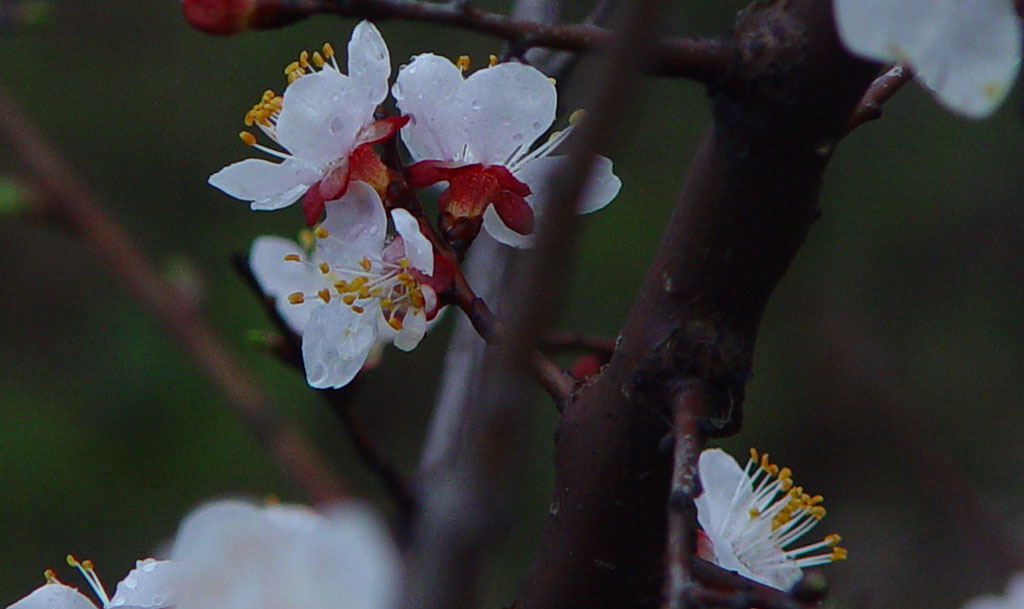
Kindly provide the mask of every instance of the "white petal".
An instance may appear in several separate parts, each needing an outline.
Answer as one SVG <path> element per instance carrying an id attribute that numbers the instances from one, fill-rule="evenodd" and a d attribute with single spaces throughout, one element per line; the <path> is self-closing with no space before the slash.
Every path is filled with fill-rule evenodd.
<path id="1" fill-rule="evenodd" d="M 461 125 L 474 162 L 489 164 L 506 164 L 514 152 L 526 149 L 550 127 L 555 117 L 557 94 L 554 84 L 541 72 L 530 66 L 511 62 L 474 72 L 457 91 L 451 110 L 461 115 Z"/>
<path id="2" fill-rule="evenodd" d="M 25 597 L 11 605 L 6 609 L 96 609 L 96 607 L 89 599 L 73 588 L 59 583 L 49 583 L 40 587 Z"/>
<path id="3" fill-rule="evenodd" d="M 385 529 L 371 512 L 357 504 L 339 504 L 322 515 L 302 506 L 275 506 L 262 508 L 235 501 L 222 501 L 199 508 L 184 520 L 175 543 L 174 555 L 186 568 L 189 583 L 187 596 L 177 609 L 273 609 L 292 608 L 319 609 L 338 607 L 349 609 L 390 609 L 401 589 L 400 572 L 397 554 Z"/>
<path id="4" fill-rule="evenodd" d="M 177 605 L 183 597 L 182 592 L 183 581 L 180 565 L 172 561 L 160 561 L 149 558 L 135 562 L 136 566 L 118 585 L 106 609 L 112 609 L 118 607 L 148 609 L 158 609 Z"/>
<path id="5" fill-rule="evenodd" d="M 371 22 L 363 20 L 355 27 L 348 45 L 348 76 L 366 91 L 366 103 L 377 105 L 384 101 L 387 95 L 391 68 L 389 53 L 386 44 L 377 28 Z"/>
<path id="6" fill-rule="evenodd" d="M 551 199 L 552 188 L 566 164 L 567 156 L 541 157 L 525 164 L 516 172 L 515 177 L 529 186 L 533 193 L 525 198 L 533 210 L 535 227 L 541 226 Z M 589 213 L 605 206 L 617 195 L 621 187 L 621 181 L 612 171 L 612 162 L 604 156 L 597 155 L 591 173 L 577 208 L 577 213 Z M 522 235 L 508 228 L 492 207 L 488 207 L 484 214 L 483 225 L 490 235 L 500 242 L 514 247 L 527 248 L 533 245 L 536 233 L 529 235 Z"/>
<path id="7" fill-rule="evenodd" d="M 329 237 L 318 241 L 318 253 L 322 259 L 332 265 L 339 264 L 351 265 L 362 256 L 378 257 L 383 249 L 387 228 L 387 216 L 379 196 L 373 188 L 363 182 L 357 181 L 350 183 L 346 194 L 340 199 L 326 202 L 326 217 L 322 225 L 329 233 Z"/>
<path id="8" fill-rule="evenodd" d="M 285 255 L 295 254 L 304 260 L 305 255 L 299 245 L 285 238 L 271 236 L 262 236 L 255 239 L 250 250 L 249 263 L 252 271 L 265 294 L 276 299 L 276 309 L 292 330 L 300 334 L 304 331 L 311 311 L 318 306 L 318 301 L 310 300 L 298 305 L 291 304 L 286 297 L 293 292 L 313 293 L 317 291 L 319 271 L 307 263 L 284 260 Z"/>
<path id="9" fill-rule="evenodd" d="M 357 132 L 372 119 L 374 105 L 367 101 L 364 89 L 349 78 L 332 69 L 325 69 L 320 71 L 300 77 L 288 86 L 283 95 L 283 106 L 277 122 L 276 133 L 279 143 L 286 148 L 295 156 L 320 168 L 325 168 L 331 163 L 351 153 Z"/>
<path id="10" fill-rule="evenodd" d="M 401 137 L 414 160 L 454 160 L 460 156 L 463 147 L 466 143 L 464 130 L 458 125 L 461 115 L 452 114 L 452 100 L 464 81 L 461 71 L 448 59 L 429 53 L 415 56 L 410 63 L 400 68 L 392 93 L 402 114 L 411 115 L 411 120 L 401 131 Z"/>
<path id="11" fill-rule="evenodd" d="M 405 351 L 412 351 L 420 342 L 426 333 L 427 325 L 426 319 L 424 313 L 420 311 L 410 311 L 402 321 L 403 325 L 402 329 L 395 335 L 394 344 L 398 349 Z"/>
<path id="12" fill-rule="evenodd" d="M 358 503 L 343 503 L 326 513 L 319 526 L 310 537 L 309 547 L 302 555 L 306 575 L 314 595 L 314 604 L 305 607 L 343 607 L 347 609 L 393 609 L 401 594 L 401 569 L 398 554 L 384 525 L 370 509 Z"/>
<path id="13" fill-rule="evenodd" d="M 335 299 L 331 303 L 322 305 L 312 312 L 303 337 L 302 350 L 308 385 L 316 388 L 341 387 L 349 383 L 360 370 L 376 337 L 376 318 L 380 306 L 369 307 L 362 313 L 356 313 L 342 303 L 340 299 Z"/>
<path id="14" fill-rule="evenodd" d="M 275 163 L 261 159 L 247 159 L 227 166 L 209 177 L 208 182 L 233 197 L 251 202 L 252 209 L 263 210 L 272 210 L 288 206 L 304 194 L 308 187 L 320 178 L 319 174 L 308 165 L 298 161 L 289 159 L 281 163 Z"/>
<path id="15" fill-rule="evenodd" d="M 1021 25 L 1009 0 L 834 0 L 837 27 L 844 42 L 855 53 L 883 61 L 901 61 L 909 63 L 942 104 L 951 110 L 972 118 L 982 118 L 992 113 L 1005 98 L 1017 73 L 1021 57 Z"/>
<path id="16" fill-rule="evenodd" d="M 421 232 L 419 223 L 411 213 L 404 209 L 398 208 L 391 211 L 396 230 L 402 238 L 405 248 L 405 256 L 409 261 L 412 267 L 428 275 L 433 275 L 434 261 L 433 248 L 431 243 Z"/>
<path id="17" fill-rule="evenodd" d="M 698 463 L 698 469 L 703 491 L 695 500 L 698 512 L 698 521 L 704 531 L 710 536 L 722 533 L 721 526 L 733 513 L 733 499 L 737 489 L 741 489 L 738 496 L 740 505 L 747 504 L 744 500 L 752 494 L 751 486 L 745 474 L 732 456 L 720 449 L 707 449 L 701 453 Z"/>

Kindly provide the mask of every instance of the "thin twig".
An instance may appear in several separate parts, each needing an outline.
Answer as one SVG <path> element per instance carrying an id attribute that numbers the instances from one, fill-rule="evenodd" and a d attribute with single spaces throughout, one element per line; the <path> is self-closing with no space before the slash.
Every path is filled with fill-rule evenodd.
<path id="1" fill-rule="evenodd" d="M 333 502 L 346 496 L 341 481 L 322 456 L 307 439 L 273 412 L 256 379 L 244 369 L 190 303 L 165 281 L 121 227 L 107 215 L 83 182 L 38 131 L 6 92 L 0 89 L 0 131 L 10 150 L 19 155 L 38 180 L 42 203 L 50 206 L 57 217 L 78 232 L 140 301 L 182 345 L 198 366 L 220 390 L 233 410 L 260 442 L 269 455 L 313 503 Z"/>
<path id="2" fill-rule="evenodd" d="M 846 129 L 848 133 L 867 122 L 880 118 L 883 113 L 882 105 L 887 101 L 907 83 L 914 79 L 914 73 L 910 68 L 900 64 L 889 67 L 880 77 L 876 78 L 865 93 L 850 119 Z"/>
<path id="3" fill-rule="evenodd" d="M 591 351 L 603 356 L 610 357 L 615 349 L 616 339 L 586 335 L 580 332 L 560 331 L 549 331 L 540 338 L 540 345 L 542 350 L 554 351 L 573 350 Z"/>
<path id="4" fill-rule="evenodd" d="M 673 469 L 669 494 L 665 567 L 666 571 L 662 606 L 666 609 L 684 609 L 687 593 L 694 585 L 690 564 L 694 542 L 694 529 L 696 518 L 694 499 L 700 492 L 697 468 L 697 463 L 703 443 L 698 424 L 699 418 L 707 409 L 707 395 L 698 385 L 682 390 L 672 405 L 674 446 L 673 455 Z"/>
<path id="5" fill-rule="evenodd" d="M 338 417 L 353 446 L 365 467 L 378 476 L 398 509 L 401 523 L 408 524 L 415 513 L 415 497 L 410 483 L 406 477 L 394 467 L 389 457 L 380 449 L 356 416 L 350 398 L 355 387 L 351 384 L 339 389 L 319 391 Z"/>
<path id="6" fill-rule="evenodd" d="M 615 35 L 611 30 L 589 25 L 566 25 L 546 24 L 512 19 L 505 15 L 475 9 L 466 2 L 429 3 L 406 0 L 249 0 L 248 14 L 253 16 L 248 22 L 229 29 L 206 29 L 218 33 L 234 33 L 249 28 L 263 29 L 280 27 L 315 13 L 327 13 L 345 17 L 363 18 L 379 21 L 396 19 L 440 24 L 501 38 L 522 51 L 536 46 L 580 53 L 603 53 L 609 48 Z M 644 68 L 651 74 L 686 78 L 707 84 L 718 81 L 730 71 L 735 57 L 733 48 L 717 39 L 674 38 L 650 42 L 651 50 Z"/>

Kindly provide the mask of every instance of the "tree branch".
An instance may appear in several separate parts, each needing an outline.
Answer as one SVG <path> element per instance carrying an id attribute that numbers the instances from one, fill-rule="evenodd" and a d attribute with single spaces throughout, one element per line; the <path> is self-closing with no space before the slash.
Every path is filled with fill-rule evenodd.
<path id="1" fill-rule="evenodd" d="M 877 66 L 848 56 L 835 35 L 829 0 L 759 1 L 740 13 L 732 34 L 739 61 L 727 80 L 711 89 L 714 122 L 692 161 L 683 190 L 620 335 L 619 346 L 608 365 L 573 394 L 559 423 L 553 504 L 562 507 L 546 526 L 532 571 L 520 599 L 523 609 L 618 608 L 653 602 L 660 596 L 665 533 L 664 510 L 670 485 L 670 465 L 657 446 L 667 432 L 668 406 L 679 387 L 697 383 L 707 392 L 706 414 L 698 422 L 706 435 L 727 435 L 739 429 L 745 384 L 750 375 L 753 346 L 765 305 L 818 215 L 818 195 L 824 169 L 855 108 L 877 72 Z"/>
<path id="2" fill-rule="evenodd" d="M 867 122 L 880 118 L 883 112 L 882 105 L 904 86 L 914 78 L 914 74 L 909 67 L 898 64 L 888 67 L 883 74 L 875 79 L 864 95 L 847 124 L 846 132 L 848 133 Z"/>
<path id="3" fill-rule="evenodd" d="M 256 380 L 237 361 L 191 304 L 166 282 L 120 226 L 106 214 L 82 181 L 37 130 L 5 91 L 0 90 L 0 133 L 12 151 L 18 154 L 38 180 L 42 204 L 49 206 L 56 217 L 78 232 L 137 298 L 146 310 L 159 320 L 223 394 L 228 404 L 259 441 L 268 454 L 313 503 L 333 502 L 345 496 L 342 483 L 319 452 L 296 430 L 274 414 Z"/>
<path id="4" fill-rule="evenodd" d="M 688 592 L 694 585 L 691 569 L 692 550 L 694 546 L 694 533 L 696 522 L 696 510 L 694 499 L 700 492 L 697 465 L 703 442 L 699 427 L 699 421 L 705 411 L 706 394 L 700 387 L 688 387 L 681 391 L 672 404 L 674 445 L 672 478 L 668 504 L 668 514 L 666 550 L 666 574 L 663 603 L 664 609 L 684 609 Z"/>
<path id="5" fill-rule="evenodd" d="M 616 99 L 621 87 L 633 83 L 637 56 L 644 57 L 640 34 L 648 30 L 659 2 L 633 0 L 609 58 L 597 78 L 590 126 L 583 124 L 557 193 L 545 223 L 540 228 L 536 247 L 524 269 L 517 274 L 509 290 L 508 338 L 485 356 L 484 374 L 473 380 L 477 397 L 467 414 L 465 443 L 450 460 L 439 464 L 423 482 L 422 514 L 416 534 L 417 539 L 409 555 L 410 581 L 405 606 L 424 607 L 461 607 L 471 604 L 481 552 L 504 527 L 521 462 L 518 452 L 525 427 L 524 405 L 530 402 L 521 380 L 537 338 L 557 310 L 562 295 L 551 282 L 571 265 L 573 213 L 591 167 L 595 151 L 612 130 L 623 106 Z"/>
<path id="6" fill-rule="evenodd" d="M 405 0 L 246 0 L 244 9 L 232 8 L 238 2 L 226 0 L 186 0 L 183 4 L 184 11 L 191 24 L 201 30 L 216 34 L 232 34 L 251 29 L 277 28 L 318 13 L 381 21 L 395 19 L 440 24 L 501 38 L 520 51 L 535 47 L 542 47 L 579 53 L 600 53 L 608 48 L 614 36 L 613 31 L 589 25 L 556 25 L 517 20 L 504 15 L 475 9 L 466 2 L 433 3 Z M 676 38 L 652 43 L 651 60 L 646 63 L 651 74 L 687 78 L 707 84 L 714 83 L 727 75 L 734 61 L 732 47 L 714 39 Z"/>

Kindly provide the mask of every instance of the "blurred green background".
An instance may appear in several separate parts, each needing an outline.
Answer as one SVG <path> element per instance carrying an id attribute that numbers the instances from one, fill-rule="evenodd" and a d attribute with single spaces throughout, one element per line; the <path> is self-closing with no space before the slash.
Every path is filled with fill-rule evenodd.
<path id="1" fill-rule="evenodd" d="M 1000 590 L 1024 550 L 1024 441 L 1024 171 L 1024 137 L 1019 90 L 988 122 L 970 123 L 942 111 L 920 88 L 911 85 L 887 105 L 884 119 L 860 129 L 841 145 L 823 185 L 823 216 L 770 304 L 758 348 L 742 434 L 723 443 L 738 456 L 754 445 L 795 470 L 797 483 L 825 495 L 830 515 L 816 535 L 840 531 L 852 558 L 828 569 L 836 605 L 869 609 L 884 606 L 957 607 L 972 595 Z M 0 605 L 12 602 L 42 583 L 42 569 L 53 566 L 68 584 L 83 583 L 62 564 L 66 552 L 93 559 L 111 587 L 133 563 L 169 538 L 183 513 L 208 498 L 231 495 L 298 497 L 188 359 L 74 235 L 36 220 L 3 216 L 0 232 Z M 86 177 L 107 207 L 161 267 L 198 274 L 206 315 L 261 380 L 272 401 L 323 448 L 360 492 L 381 501 L 381 486 L 360 467 L 337 422 L 297 374 L 246 345 L 247 330 L 270 328 L 258 307 L 227 261 L 261 233 L 295 234 L 300 222 L 297 209 L 257 214 L 205 184 L 208 174 L 250 153 L 237 139 L 243 114 L 267 87 L 283 88 L 283 65 L 327 40 L 342 49 L 355 22 L 320 16 L 286 29 L 221 39 L 199 34 L 184 23 L 175 0 L 133 2 L 53 1 L 49 24 L 0 34 L 0 79 Z M 623 93 L 632 110 L 609 154 L 625 184 L 617 202 L 586 220 L 576 277 L 560 327 L 613 337 L 632 298 L 709 115 L 703 89 L 687 82 L 648 78 L 641 91 Z M 451 319 L 410 355 L 389 349 L 383 367 L 366 375 L 356 396 L 358 413 L 404 469 L 415 466 Z M 485 583 L 490 607 L 510 600 L 548 507 L 554 409 L 541 397 L 532 411 L 533 432 L 515 530 L 506 538 Z M 478 63 L 502 47 L 496 40 L 435 26 L 390 22 L 380 24 L 396 67 L 414 53 L 471 54 Z M 742 3 L 704 1 L 674 7 L 671 32 L 710 34 L 726 29 Z M 19 167 L 11 150 L 0 148 L 0 175 L 17 175 Z M 569 17 L 585 15 L 589 2 L 568 3 Z M 503 11 L 508 2 L 474 2 L 481 7 Z"/>

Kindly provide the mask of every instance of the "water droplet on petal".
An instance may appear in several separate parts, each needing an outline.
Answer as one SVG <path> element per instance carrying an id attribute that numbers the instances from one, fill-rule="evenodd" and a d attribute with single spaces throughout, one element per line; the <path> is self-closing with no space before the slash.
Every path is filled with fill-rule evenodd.
<path id="1" fill-rule="evenodd" d="M 130 576 L 125 579 L 122 582 L 125 588 L 129 589 L 133 589 L 137 588 L 138 582 L 134 577 Z"/>
<path id="2" fill-rule="evenodd" d="M 471 103 L 471 108 L 474 110 L 480 110 L 482 106 L 481 102 L 478 100 L 474 99 Z"/>
<path id="3" fill-rule="evenodd" d="M 415 74 L 417 69 L 416 66 L 413 65 L 408 67 L 408 71 L 410 75 Z"/>
<path id="4" fill-rule="evenodd" d="M 538 121 L 534 121 L 531 125 L 531 129 L 537 130 L 541 129 L 542 124 Z"/>

